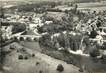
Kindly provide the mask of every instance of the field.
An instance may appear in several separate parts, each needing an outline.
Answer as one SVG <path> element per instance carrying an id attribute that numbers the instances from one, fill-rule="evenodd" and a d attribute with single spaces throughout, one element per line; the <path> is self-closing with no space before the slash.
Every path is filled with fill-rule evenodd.
<path id="1" fill-rule="evenodd" d="M 95 3 L 79 3 L 78 5 L 80 10 L 81 9 L 91 9 L 91 11 L 94 10 L 99 11 L 106 10 L 106 2 L 99 2 L 101 3 L 97 2 Z"/>
<path id="2" fill-rule="evenodd" d="M 21 58 L 19 61 L 18 57 L 20 53 L 17 53 L 17 50 L 19 49 L 12 51 L 11 53 L 7 55 L 5 59 L 4 66 L 5 72 L 3 73 L 60 73 L 60 72 L 55 69 L 57 69 L 57 65 L 60 64 L 62 64 L 64 68 L 64 71 L 62 73 L 80 73 L 78 70 L 78 68 L 70 64 L 68 64 L 60 60 L 55 59 L 48 56 L 40 53 L 41 52 L 35 51 L 33 49 L 33 51 L 29 49 L 27 49 L 28 52 L 36 54 L 35 55 L 35 57 L 31 57 L 26 60 L 25 59 L 21 60 Z M 20 44 L 14 43 L 12 43 L 18 46 L 18 48 L 23 47 L 19 45 Z M 6 48 L 10 47 L 8 46 L 4 47 Z"/>

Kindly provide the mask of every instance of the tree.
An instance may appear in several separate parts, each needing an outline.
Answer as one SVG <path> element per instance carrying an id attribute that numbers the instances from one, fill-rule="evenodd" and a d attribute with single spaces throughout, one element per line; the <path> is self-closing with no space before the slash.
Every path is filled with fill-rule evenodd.
<path id="1" fill-rule="evenodd" d="M 26 27 L 26 25 L 24 24 L 17 24 L 13 26 L 12 30 L 13 34 L 20 32 L 25 31 Z"/>
<path id="2" fill-rule="evenodd" d="M 4 56 L 2 45 L 2 40 L 3 42 L 2 35 L 2 30 L 1 32 L 2 24 L 2 20 L 0 20 L 0 70 L 4 71 L 3 70 L 3 66 Z M 1 10 L 1 14 L 0 18 L 3 19 L 4 17 L 4 13 L 2 7 Z"/>

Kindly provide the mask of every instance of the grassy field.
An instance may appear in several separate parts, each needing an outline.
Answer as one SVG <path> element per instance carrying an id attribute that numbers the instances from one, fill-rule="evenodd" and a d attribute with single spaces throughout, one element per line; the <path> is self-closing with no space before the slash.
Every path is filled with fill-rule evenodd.
<path id="1" fill-rule="evenodd" d="M 97 2 L 95 3 L 78 3 L 79 10 L 80 9 L 89 9 L 98 11 L 99 9 L 99 11 L 104 10 L 106 10 L 106 2 L 99 2 L 101 3 Z"/>
<path id="2" fill-rule="evenodd" d="M 17 50 L 13 50 L 10 54 L 7 55 L 4 62 L 5 72 L 6 73 L 60 73 L 59 71 L 56 70 L 58 65 L 58 64 L 62 64 L 64 68 L 64 71 L 62 72 L 61 73 L 81 73 L 78 71 L 78 68 L 70 64 L 68 64 L 60 60 L 55 59 L 48 56 L 44 54 L 41 54 L 40 52 L 32 50 L 30 50 L 26 48 L 28 52 L 36 54 L 35 55 L 35 57 L 31 57 L 26 60 L 25 59 L 21 60 L 18 59 L 18 55 L 21 53 L 18 52 L 17 54 Z M 14 43 L 18 46 L 19 49 L 21 46 L 19 48 L 19 44 Z M 9 46 L 5 47 L 5 48 L 9 48 L 7 47 Z"/>
<path id="3" fill-rule="evenodd" d="M 35 53 L 34 54 L 36 55 L 33 57 L 28 57 L 28 59 L 19 59 L 19 55 L 21 54 L 24 55 L 24 53 L 18 51 L 18 52 L 16 51 L 22 48 L 23 47 L 19 44 L 17 43 L 13 43 L 11 44 L 15 44 L 16 48 L 15 49 L 10 52 L 12 53 L 7 54 L 5 58 L 4 65 L 4 69 L 5 69 L 4 73 L 82 73 L 80 72 L 79 72 L 79 68 L 71 64 L 67 64 L 67 63 L 61 60 L 55 59 L 54 60 L 54 56 L 52 57 L 51 58 L 50 54 L 53 55 L 53 51 L 50 51 L 52 52 L 48 55 L 40 53 L 36 47 L 34 48 L 36 49 L 32 49 L 26 48 L 24 47 L 29 54 Z M 74 56 L 75 60 L 76 58 L 76 63 L 78 63 L 79 65 L 79 63 L 83 65 L 83 64 L 85 65 L 85 69 L 88 70 L 93 73 L 106 73 L 106 72 L 92 72 L 92 70 L 90 69 L 96 70 L 94 71 L 99 70 L 100 70 L 100 68 L 104 69 L 106 68 L 106 64 L 99 65 L 101 64 L 99 62 L 98 64 L 92 61 L 91 59 L 83 57 L 78 56 Z M 62 72 L 60 72 L 56 70 L 58 65 L 61 64 L 62 64 L 64 68 L 64 71 Z M 61 54 L 54 52 L 54 55 L 58 57 L 61 57 L 61 55 L 64 59 L 66 55 L 68 59 L 70 57 L 65 54 L 63 54 L 63 57 Z M 6 49 L 8 51 L 9 46 L 7 46 L 3 49 Z M 87 72 L 82 72 L 85 73 L 89 73 Z"/>

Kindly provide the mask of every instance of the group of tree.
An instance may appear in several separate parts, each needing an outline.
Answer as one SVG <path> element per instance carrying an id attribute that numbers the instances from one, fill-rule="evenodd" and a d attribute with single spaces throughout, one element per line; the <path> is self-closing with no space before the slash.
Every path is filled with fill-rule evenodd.
<path id="1" fill-rule="evenodd" d="M 13 34 L 27 30 L 26 29 L 26 25 L 24 24 L 18 23 L 20 24 L 14 24 L 12 30 L 12 32 Z"/>

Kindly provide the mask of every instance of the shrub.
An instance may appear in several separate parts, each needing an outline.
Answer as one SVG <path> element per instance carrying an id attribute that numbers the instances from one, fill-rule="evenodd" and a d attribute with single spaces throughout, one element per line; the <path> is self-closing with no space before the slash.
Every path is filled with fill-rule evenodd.
<path id="1" fill-rule="evenodd" d="M 28 56 L 25 56 L 24 59 L 27 60 L 28 58 Z"/>
<path id="2" fill-rule="evenodd" d="M 62 64 L 59 64 L 57 67 L 57 71 L 61 72 L 64 71 L 64 68 Z"/>
<path id="3" fill-rule="evenodd" d="M 19 54 L 18 59 L 23 59 L 23 57 L 24 56 L 20 55 Z"/>

